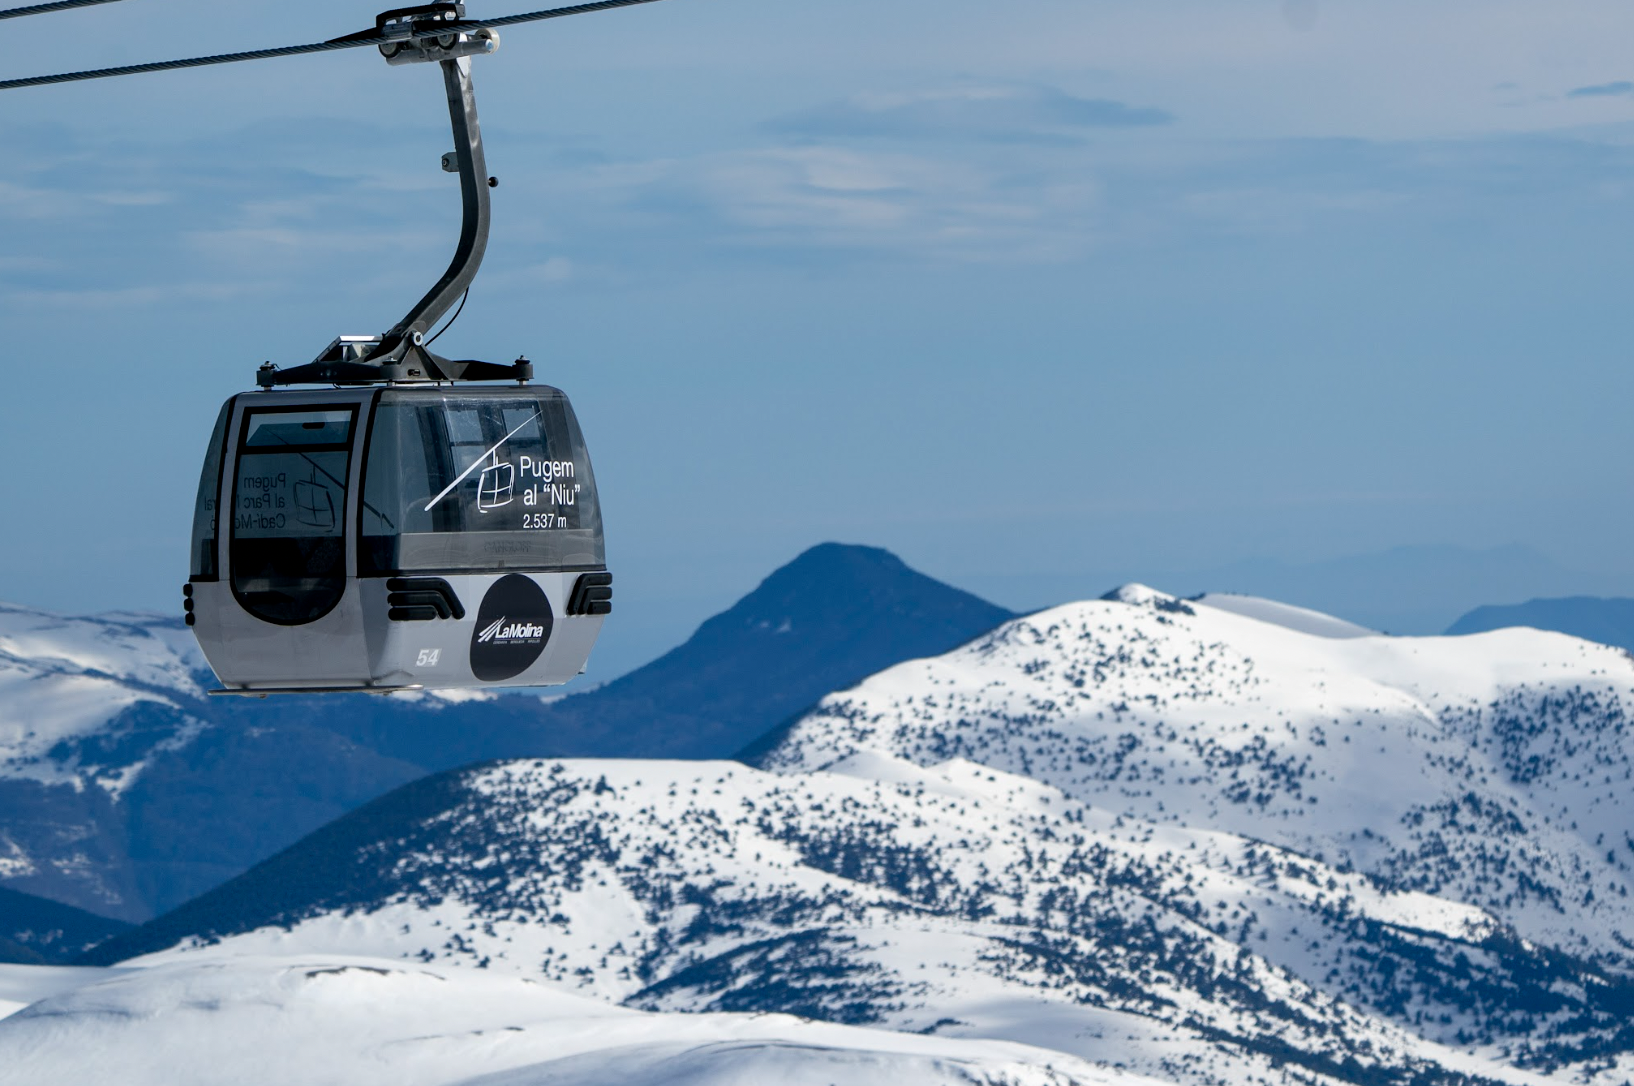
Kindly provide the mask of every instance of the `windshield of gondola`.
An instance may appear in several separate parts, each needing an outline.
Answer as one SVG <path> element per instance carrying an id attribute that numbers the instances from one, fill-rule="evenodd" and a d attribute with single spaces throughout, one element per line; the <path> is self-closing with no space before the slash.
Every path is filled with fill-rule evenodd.
<path id="1" fill-rule="evenodd" d="M 393 392 L 384 395 L 373 418 L 365 480 L 359 572 L 367 575 L 402 571 L 595 567 L 604 564 L 599 511 L 588 457 L 575 419 L 564 397 L 551 389 L 518 394 Z"/>

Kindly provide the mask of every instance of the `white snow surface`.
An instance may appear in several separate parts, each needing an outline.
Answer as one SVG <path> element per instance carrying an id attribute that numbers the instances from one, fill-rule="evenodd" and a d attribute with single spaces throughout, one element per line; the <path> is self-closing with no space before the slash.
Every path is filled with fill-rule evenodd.
<path id="1" fill-rule="evenodd" d="M 1188 602 L 1321 637 L 1346 638 L 1380 636 L 1377 631 L 1316 611 L 1257 597 L 1223 593 L 1209 593 Z"/>
<path id="2" fill-rule="evenodd" d="M 784 1015 L 646 1013 L 617 1007 L 526 978 L 443 965 L 428 966 L 354 956 L 263 957 L 215 954 L 158 961 L 48 997 L 0 1022 L 0 1078 L 18 1086 L 92 1081 L 137 1086 L 334 1084 L 338 1086 L 580 1086 L 760 1086 L 768 1083 L 819 1086 L 1145 1086 L 1148 1080 L 1036 1048 L 998 1041 L 961 1041 L 806 1021 Z"/>
<path id="3" fill-rule="evenodd" d="M 1462 637 L 1360 636 L 1244 597 L 1206 598 L 1195 605 L 1134 585 L 1117 599 L 1073 604 L 1026 616 L 944 657 L 907 662 L 823 700 L 768 758 L 777 771 L 806 772 L 867 751 L 928 766 L 956 756 L 1052 784 L 1074 799 L 1158 822 L 1230 831 L 1483 909 L 1534 939 L 1634 967 L 1634 727 L 1634 659 L 1620 650 L 1554 633 L 1515 628 Z"/>
<path id="4" fill-rule="evenodd" d="M 33 1003 L 125 972 L 121 969 L 24 965 L 0 963 L 0 1020 Z"/>
<path id="5" fill-rule="evenodd" d="M 523 760 L 467 770 L 444 804 L 356 845 L 344 889 L 236 935 L 191 940 L 0 1021 L 0 1068 L 25 1067 L 32 1081 L 182 1081 L 175 1069 L 242 1057 L 247 1081 L 578 1083 L 1170 1082 L 1191 1086 L 1326 1085 L 1343 1065 L 1507 1083 L 1618 1086 L 1634 1079 L 1634 1058 L 1587 1055 L 1622 1024 L 1634 964 L 1632 659 L 1619 650 L 1529 629 L 1454 638 L 1390 638 L 1305 610 L 1239 596 L 1182 601 L 1140 585 L 1107 600 L 1073 604 L 1018 619 L 943 657 L 907 662 L 822 700 L 755 769 L 736 763 Z M 769 1006 L 868 1029 L 735 1011 Z M 250 1057 L 291 1051 L 275 1076 Z"/>
<path id="6" fill-rule="evenodd" d="M 352 953 L 543 980 L 606 1002 L 668 1012 L 721 1013 L 776 994 L 816 1018 L 852 1015 L 910 1035 L 1013 1041 L 1187 1085 L 1327 1082 L 1248 1051 L 1221 1051 L 1212 1037 L 1278 1037 L 1315 1054 L 1461 1070 L 1506 1083 L 1545 1081 L 1484 1051 L 1464 1051 L 1451 1043 L 1472 1021 L 1461 1013 L 1418 1033 L 1359 1002 L 1342 1000 L 1347 982 L 1370 983 L 1381 948 L 1355 945 L 1354 924 L 1365 920 L 1395 929 L 1411 954 L 1457 940 L 1445 956 L 1468 952 L 1497 925 L 1483 910 L 1418 893 L 1384 891 L 1367 879 L 1228 834 L 1155 824 L 1080 805 L 1051 786 L 958 759 L 927 768 L 875 752 L 846 758 L 828 770 L 776 775 L 728 762 L 517 761 L 469 773 L 469 800 L 429 819 L 444 829 L 433 852 L 412 845 L 384 854 L 394 883 L 377 900 L 126 963 L 138 967 L 232 954 L 254 959 Z M 1453 1012 L 1427 997 L 1412 1006 Z"/>
<path id="7" fill-rule="evenodd" d="M 88 773 L 71 757 L 65 761 L 50 754 L 62 742 L 99 735 L 120 712 L 145 701 L 183 714 L 182 702 L 205 693 L 195 677 L 206 665 L 191 633 L 179 623 L 156 616 L 133 614 L 76 618 L 10 605 L 0 605 L 0 776 L 82 785 L 88 776 L 116 797 L 143 767 L 140 762 L 99 767 Z M 185 742 L 194 726 L 179 718 L 171 742 Z"/>

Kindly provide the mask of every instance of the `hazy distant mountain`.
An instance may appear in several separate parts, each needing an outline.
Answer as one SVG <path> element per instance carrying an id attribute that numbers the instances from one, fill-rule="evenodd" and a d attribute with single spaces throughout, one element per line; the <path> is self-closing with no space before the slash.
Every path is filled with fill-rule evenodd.
<path id="1" fill-rule="evenodd" d="M 1447 629 L 1449 635 L 1475 633 L 1509 627 L 1525 627 L 1562 632 L 1577 637 L 1634 651 L 1634 599 L 1582 597 L 1534 599 L 1522 604 L 1481 606 L 1462 616 Z"/>
<path id="2" fill-rule="evenodd" d="M 1262 561 L 1243 562 L 1200 573 L 1194 591 L 1234 592 L 1271 598 L 1341 616 L 1365 626 L 1395 633 L 1426 634 L 1440 632 L 1453 617 L 1482 602 L 1584 590 L 1595 579 L 1568 569 L 1532 548 L 1515 545 L 1486 548 L 1425 545 L 1398 547 L 1379 552 L 1305 564 Z"/>
<path id="3" fill-rule="evenodd" d="M 585 753 L 689 757 L 726 756 L 824 695 L 903 659 L 946 651 L 1010 617 L 1010 613 L 921 575 L 880 549 L 826 544 L 805 552 L 676 650 L 602 689 L 548 703 L 523 695 L 453 701 L 434 696 L 219 699 L 204 696 L 212 682 L 191 635 L 179 622 L 150 616 L 67 618 L 23 608 L 0 607 L 0 884 L 136 921 L 185 901 L 368 800 L 427 773 L 491 757 Z"/>
<path id="4" fill-rule="evenodd" d="M 1519 545 L 1473 548 L 1444 545 L 1417 545 L 1312 562 L 1256 559 L 1200 569 L 1162 569 L 1143 566 L 1057 575 L 1004 571 L 966 578 L 971 589 L 1021 607 L 1050 606 L 1064 600 L 1098 595 L 1108 586 L 1135 580 L 1158 584 L 1182 597 L 1208 592 L 1236 593 L 1273 599 L 1341 617 L 1369 628 L 1399 634 L 1425 635 L 1441 632 L 1459 616 L 1480 605 L 1496 601 L 1519 601 L 1533 597 L 1634 591 L 1634 582 L 1624 585 L 1566 568 L 1542 553 Z"/>
<path id="5" fill-rule="evenodd" d="M 1631 815 L 1633 658 L 1605 647 L 1537 630 L 1430 639 L 1386 638 L 1306 610 L 1238 597 L 1186 601 L 1132 585 L 1109 598 L 1020 617 L 944 656 L 905 662 L 825 699 L 785 731 L 759 763 L 587 760 L 498 762 L 415 782 L 347 816 L 215 891 L 94 951 L 91 962 L 217 941 L 205 960 L 220 964 L 242 954 L 361 952 L 434 966 L 454 962 L 541 979 L 627 1006 L 664 1011 L 771 1011 L 950 1037 L 1024 1041 L 1189 1086 L 1252 1082 L 1434 1084 L 1559 1081 L 1617 1086 L 1634 1070 Z"/>
<path id="6" fill-rule="evenodd" d="M 96 915 L 40 897 L 20 893 L 0 887 L 0 963 L 59 964 L 72 961 L 97 944 L 130 928 L 129 924 Z"/>

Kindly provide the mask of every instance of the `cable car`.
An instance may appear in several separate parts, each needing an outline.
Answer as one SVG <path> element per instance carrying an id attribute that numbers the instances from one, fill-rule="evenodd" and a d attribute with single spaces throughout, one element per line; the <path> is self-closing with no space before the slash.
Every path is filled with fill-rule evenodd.
<path id="1" fill-rule="evenodd" d="M 556 388 L 532 384 L 533 366 L 524 358 L 505 365 L 433 354 L 427 332 L 469 289 L 487 245 L 490 191 L 471 82 L 470 57 L 493 51 L 498 40 L 491 28 L 467 23 L 460 3 L 384 12 L 367 36 L 393 64 L 435 61 L 443 68 L 456 150 L 443 156 L 443 169 L 460 174 L 464 214 L 459 246 L 444 276 L 398 324 L 382 335 L 338 337 L 311 363 L 285 370 L 268 363 L 256 373 L 259 390 L 231 396 L 216 420 L 198 488 L 184 613 L 226 694 L 306 693 L 560 684 L 583 672 L 612 600 L 600 509 L 584 439 L 567 396 Z"/>
<path id="2" fill-rule="evenodd" d="M 559 389 L 532 385 L 533 364 L 453 360 L 431 352 L 433 326 L 459 301 L 458 318 L 487 245 L 492 179 L 487 174 L 470 73 L 471 58 L 496 51 L 499 27 L 650 3 L 654 0 L 598 0 L 496 18 L 470 19 L 457 0 L 381 12 L 373 28 L 323 42 L 0 81 L 0 90 L 374 46 L 391 65 L 437 63 L 442 68 L 455 145 L 441 167 L 460 176 L 463 217 L 458 249 L 445 274 L 399 323 L 382 335 L 337 337 L 313 362 L 286 370 L 266 363 L 257 373 L 258 391 L 230 397 L 216 420 L 199 485 L 183 611 L 226 695 L 560 684 L 583 671 L 612 599 L 596 490 L 585 444 L 567 397 Z M 92 6 L 114 0 L 55 0 L 0 12 L 0 19 Z"/>
<path id="3" fill-rule="evenodd" d="M 222 406 L 198 488 L 185 608 L 199 644 L 229 693 L 256 693 L 560 684 L 582 672 L 611 603 L 595 477 L 568 397 L 549 387 L 390 387 L 240 393 Z"/>

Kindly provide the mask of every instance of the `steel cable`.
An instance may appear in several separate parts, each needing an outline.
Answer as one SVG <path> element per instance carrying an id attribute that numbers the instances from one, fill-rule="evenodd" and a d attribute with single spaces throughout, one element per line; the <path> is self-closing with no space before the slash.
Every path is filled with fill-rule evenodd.
<path id="1" fill-rule="evenodd" d="M 588 13 L 650 3 L 657 0 L 598 0 L 593 2 L 492 19 L 474 20 L 468 19 L 448 24 L 447 28 L 462 31 L 484 28 L 495 28 L 583 13 Z"/>
<path id="2" fill-rule="evenodd" d="M 10 9 L 0 10 L 0 20 L 92 6 L 114 2 L 119 0 L 54 0 L 54 2 L 45 3 Z"/>
<path id="3" fill-rule="evenodd" d="M 401 37 L 389 37 L 377 30 L 324 42 L 83 71 L 0 81 L 0 90 L 4 90 L 246 61 L 333 51 L 407 40 Z M 596 0 L 587 3 L 486 20 L 464 20 L 437 24 L 435 31 L 414 36 L 427 39 L 443 34 L 499 27 L 656 2 L 652 0 Z M 38 9 L 13 9 L 22 12 L 110 2 L 116 0 L 59 0 L 58 4 L 40 5 Z"/>
<path id="4" fill-rule="evenodd" d="M 361 41 L 329 42 L 250 51 L 161 62 L 156 62 L 77 72 L 0 81 L 0 90 L 60 83 L 228 63 L 247 60 L 262 59 L 339 50 L 378 43 L 374 40 Z"/>

